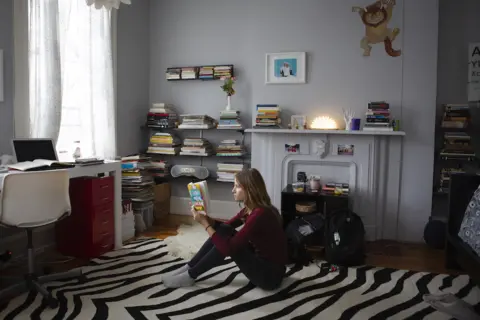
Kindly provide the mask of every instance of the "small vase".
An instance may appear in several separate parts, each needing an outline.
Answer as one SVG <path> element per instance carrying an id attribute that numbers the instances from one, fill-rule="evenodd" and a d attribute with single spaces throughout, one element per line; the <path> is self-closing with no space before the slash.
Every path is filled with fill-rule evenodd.
<path id="1" fill-rule="evenodd" d="M 225 110 L 231 110 L 231 96 L 229 95 L 227 95 L 227 104 Z"/>

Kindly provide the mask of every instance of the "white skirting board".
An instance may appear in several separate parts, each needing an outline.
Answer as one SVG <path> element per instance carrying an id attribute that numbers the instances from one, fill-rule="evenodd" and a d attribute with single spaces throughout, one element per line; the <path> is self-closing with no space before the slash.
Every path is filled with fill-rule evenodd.
<path id="1" fill-rule="evenodd" d="M 218 219 L 222 219 L 226 220 L 229 219 L 238 213 L 241 209 L 238 202 L 232 201 L 210 200 L 210 207 L 208 211 L 210 216 Z M 191 215 L 190 210 L 190 198 L 182 197 L 176 197 L 172 196 L 170 200 L 170 214 L 187 215 Z"/>

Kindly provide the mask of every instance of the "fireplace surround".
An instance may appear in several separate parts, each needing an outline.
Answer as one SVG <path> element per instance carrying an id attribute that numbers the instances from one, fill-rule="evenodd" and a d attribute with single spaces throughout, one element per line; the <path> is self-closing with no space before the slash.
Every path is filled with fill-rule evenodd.
<path id="1" fill-rule="evenodd" d="M 399 131 L 359 131 L 325 130 L 265 129 L 247 129 L 252 135 L 252 144 L 251 148 L 252 166 L 262 173 L 274 205 L 281 209 L 281 192 L 288 184 L 295 182 L 298 171 L 306 172 L 307 176 L 319 176 L 322 184 L 329 182 L 348 183 L 350 187 L 350 201 L 351 209 L 361 217 L 365 226 L 368 240 L 389 239 L 394 240 L 398 239 L 398 228 L 401 173 L 402 138 L 406 133 Z M 343 152 L 347 145 L 349 149 L 347 153 Z"/>

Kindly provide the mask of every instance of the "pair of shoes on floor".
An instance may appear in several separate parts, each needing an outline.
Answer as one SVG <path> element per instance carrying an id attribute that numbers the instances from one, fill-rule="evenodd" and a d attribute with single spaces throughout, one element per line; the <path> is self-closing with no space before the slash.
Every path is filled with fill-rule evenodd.
<path id="1" fill-rule="evenodd" d="M 186 264 L 186 265 L 162 277 L 162 280 L 164 285 L 169 288 L 174 288 L 187 287 L 191 286 L 195 283 L 195 279 L 191 278 L 188 272 L 189 268 L 188 264 Z"/>
<path id="2" fill-rule="evenodd" d="M 444 294 L 426 294 L 423 296 L 423 300 L 430 305 L 435 309 L 439 311 L 455 318 L 459 320 L 480 320 L 480 316 L 476 313 L 471 305 L 464 301 L 458 298 L 454 295 L 450 293 Z"/>

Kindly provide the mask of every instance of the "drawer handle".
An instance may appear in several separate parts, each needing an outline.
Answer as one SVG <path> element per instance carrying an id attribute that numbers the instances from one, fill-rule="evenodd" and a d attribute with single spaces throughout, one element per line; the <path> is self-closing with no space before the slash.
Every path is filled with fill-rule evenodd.
<path id="1" fill-rule="evenodd" d="M 102 201 L 108 201 L 109 199 L 109 197 L 106 197 L 102 198 Z"/>
<path id="2" fill-rule="evenodd" d="M 102 185 L 101 188 L 104 189 L 109 187 L 109 185 L 105 184 L 107 185 Z"/>
<path id="3" fill-rule="evenodd" d="M 103 220 L 102 223 L 104 225 L 109 223 L 109 220 Z"/>

